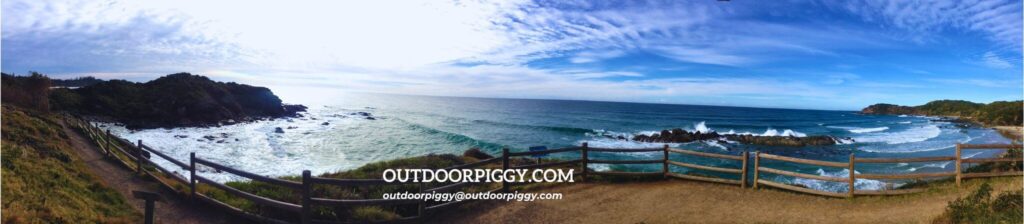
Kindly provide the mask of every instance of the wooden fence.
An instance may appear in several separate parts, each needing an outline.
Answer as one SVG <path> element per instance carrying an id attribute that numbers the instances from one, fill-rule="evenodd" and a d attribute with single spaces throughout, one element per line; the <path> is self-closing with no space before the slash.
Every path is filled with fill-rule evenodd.
<path id="1" fill-rule="evenodd" d="M 1006 158 L 962 159 L 961 150 L 1022 148 L 1020 144 L 1002 145 L 988 144 L 982 145 L 956 144 L 956 156 L 946 157 L 893 158 L 856 158 L 852 153 L 847 162 L 821 161 L 754 152 L 752 157 L 747 151 L 735 155 L 701 152 L 669 147 L 630 149 L 593 148 L 584 143 L 579 147 L 569 147 L 539 151 L 511 152 L 505 147 L 500 157 L 449 167 L 443 169 L 469 169 L 500 163 L 503 169 L 529 169 L 579 167 L 574 176 L 580 176 L 579 181 L 586 181 L 589 175 L 630 176 L 674 178 L 736 185 L 746 189 L 749 181 L 754 188 L 765 186 L 805 193 L 833 197 L 853 197 L 857 195 L 893 195 L 919 192 L 923 189 L 878 190 L 868 191 L 854 189 L 856 179 L 912 179 L 954 177 L 958 187 L 962 178 L 969 178 L 1024 175 L 1021 171 L 978 173 L 962 173 L 962 163 L 1011 162 L 1022 162 L 1022 158 Z M 417 205 L 417 211 L 415 216 L 401 218 L 393 222 L 413 222 L 466 201 L 454 201 L 435 204 L 422 200 L 368 199 L 336 199 L 315 195 L 312 189 L 314 185 L 358 187 L 391 185 L 417 185 L 418 192 L 451 192 L 481 183 L 467 182 L 456 183 L 430 188 L 421 183 L 387 182 L 381 179 L 339 179 L 315 177 L 307 170 L 302 172 L 301 181 L 294 181 L 264 176 L 237 169 L 198 157 L 192 152 L 187 164 L 146 145 L 140 140 L 135 144 L 103 131 L 80 118 L 66 115 L 65 122 L 82 131 L 108 155 L 127 167 L 154 178 L 167 188 L 192 198 L 223 209 L 235 215 L 263 223 L 288 223 L 286 221 L 253 214 L 215 199 L 196 191 L 198 184 L 211 186 L 259 205 L 297 214 L 302 223 L 339 223 L 332 220 L 317 220 L 312 217 L 313 206 L 335 207 L 397 205 Z M 196 174 L 197 166 L 204 166 L 256 181 L 293 190 L 301 194 L 301 203 L 297 204 L 282 201 L 246 192 Z M 884 174 L 856 174 L 855 165 L 859 163 L 892 163 L 935 162 L 954 161 L 957 167 L 951 172 Z M 761 179 L 762 173 L 825 181 L 848 183 L 848 192 L 828 192 Z M 761 164 L 761 159 L 823 167 L 842 168 L 850 170 L 848 177 L 837 177 L 816 175 L 771 168 Z M 655 172 L 590 171 L 589 164 L 661 164 L 661 170 Z M 560 160 L 513 166 L 512 159 L 527 156 L 536 156 L 577 151 L 579 159 Z M 591 159 L 591 153 L 650 153 L 661 152 L 661 158 L 640 160 L 615 160 Z M 670 153 L 688 157 L 713 159 L 740 163 L 739 167 L 723 167 L 670 160 Z M 678 173 L 671 171 L 672 166 L 699 170 L 739 175 L 738 179 Z M 151 162 L 153 154 L 189 172 L 187 175 L 173 172 Z M 503 182 L 500 187 L 486 192 L 509 192 L 512 185 L 517 183 Z M 753 158 L 753 175 L 748 174 L 748 161 Z M 752 181 L 747 180 L 748 176 L 752 176 Z"/>

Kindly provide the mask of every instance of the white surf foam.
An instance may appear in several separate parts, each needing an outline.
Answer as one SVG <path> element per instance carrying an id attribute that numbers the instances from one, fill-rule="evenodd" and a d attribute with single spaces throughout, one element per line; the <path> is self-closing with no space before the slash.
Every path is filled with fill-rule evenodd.
<path id="1" fill-rule="evenodd" d="M 763 133 L 758 136 L 783 136 L 802 137 L 806 137 L 807 135 L 803 133 L 791 130 L 792 129 L 785 129 L 781 132 L 775 129 L 769 128 Z"/>
<path id="2" fill-rule="evenodd" d="M 840 129 L 846 130 L 852 133 L 866 133 L 884 131 L 889 129 L 889 127 L 873 127 L 867 128 L 861 127 L 839 126 L 826 126 L 827 128 Z"/>
<path id="3" fill-rule="evenodd" d="M 853 129 L 849 130 L 850 132 L 855 133 L 867 133 L 884 131 L 889 129 L 889 127 L 877 127 L 873 128 L 867 128 Z"/>
<path id="4" fill-rule="evenodd" d="M 807 186 L 808 188 L 825 191 L 834 192 L 848 192 L 849 186 L 846 182 L 837 182 L 800 178 L 794 178 L 791 183 Z M 857 178 L 854 183 L 854 188 L 858 190 L 880 190 L 885 188 L 886 183 L 878 180 L 862 179 Z M 822 169 L 817 169 L 816 174 L 821 176 L 836 177 L 849 177 L 849 169 L 844 169 L 840 171 L 831 172 L 827 172 Z M 860 172 L 854 172 L 858 174 Z"/>
<path id="5" fill-rule="evenodd" d="M 869 133 L 866 135 L 852 137 L 858 142 L 880 142 L 890 144 L 899 144 L 917 142 L 925 141 L 929 139 L 937 137 L 941 133 L 941 129 L 937 126 L 932 124 L 910 128 L 909 129 L 893 133 Z"/>
<path id="6" fill-rule="evenodd" d="M 696 132 L 707 133 L 713 132 L 713 130 L 706 126 L 705 122 L 703 121 L 700 122 L 695 124 L 693 130 L 694 131 Z"/>

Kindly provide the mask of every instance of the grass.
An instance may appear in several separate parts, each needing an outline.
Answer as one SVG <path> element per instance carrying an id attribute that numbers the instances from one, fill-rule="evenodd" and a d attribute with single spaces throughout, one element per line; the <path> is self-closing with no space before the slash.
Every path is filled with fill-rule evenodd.
<path id="1" fill-rule="evenodd" d="M 3 223 L 135 223 L 141 218 L 120 194 L 101 183 L 88 169 L 73 151 L 56 118 L 40 113 L 5 105 L 2 110 L 2 167 Z"/>

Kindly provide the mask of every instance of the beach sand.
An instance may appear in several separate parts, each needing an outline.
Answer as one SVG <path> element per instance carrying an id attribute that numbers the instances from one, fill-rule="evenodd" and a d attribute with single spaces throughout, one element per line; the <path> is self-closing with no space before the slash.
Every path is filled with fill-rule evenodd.
<path id="1" fill-rule="evenodd" d="M 997 126 L 993 128 L 1002 135 L 1007 138 L 1017 143 L 1024 141 L 1024 127 L 1020 126 Z"/>

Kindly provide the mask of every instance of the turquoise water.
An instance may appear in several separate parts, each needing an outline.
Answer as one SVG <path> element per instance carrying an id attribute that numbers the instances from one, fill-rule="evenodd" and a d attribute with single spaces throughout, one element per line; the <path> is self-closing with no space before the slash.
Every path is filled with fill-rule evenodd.
<path id="1" fill-rule="evenodd" d="M 140 139 L 176 157 L 187 160 L 189 151 L 199 156 L 265 175 L 296 175 L 306 168 L 317 173 L 350 169 L 370 162 L 435 153 L 461 153 L 472 146 L 498 156 L 503 146 L 515 151 L 525 151 L 528 147 L 541 145 L 553 148 L 579 145 L 586 141 L 591 147 L 621 148 L 661 147 L 663 143 L 642 143 L 605 137 L 606 135 L 629 136 L 676 128 L 724 133 L 745 133 L 759 135 L 826 135 L 852 138 L 854 142 L 822 147 L 770 147 L 713 141 L 670 145 L 691 150 L 737 155 L 745 151 L 758 151 L 781 155 L 821 160 L 846 161 L 851 152 L 860 157 L 901 157 L 952 156 L 954 143 L 1009 143 L 990 129 L 964 128 L 928 117 L 859 115 L 854 111 L 826 111 L 580 101 L 431 97 L 365 94 L 344 94 L 321 104 L 311 104 L 309 113 L 303 118 L 283 119 L 210 128 L 186 128 L 131 131 L 113 126 L 114 133 L 131 140 Z M 862 165 L 857 168 L 858 172 L 885 173 L 949 171 L 953 165 L 947 162 L 927 163 Z M 825 169 L 765 161 L 766 166 L 822 175 L 845 176 L 845 169 Z M 769 176 L 777 181 L 797 183 L 824 190 L 843 191 L 845 184 Z M 649 153 L 591 153 L 592 158 L 621 159 L 661 158 L 661 152 Z M 737 166 L 739 163 L 674 155 L 671 159 L 708 165 Z M 636 170 L 660 170 L 660 166 L 625 165 L 621 166 L 593 166 L 594 169 Z M 881 181 L 859 180 L 857 188 L 876 189 L 886 185 Z M 966 153 L 965 157 L 992 156 L 996 151 L 975 151 Z M 221 181 L 238 179 L 230 175 L 210 172 L 209 176 Z M 553 157 L 577 158 L 579 154 L 563 153 Z M 699 172 L 674 167 L 674 172 Z M 374 120 L 368 119 L 357 112 L 368 112 Z M 207 135 L 214 136 L 213 141 L 202 138 Z M 279 126 L 285 133 L 274 133 Z"/>

